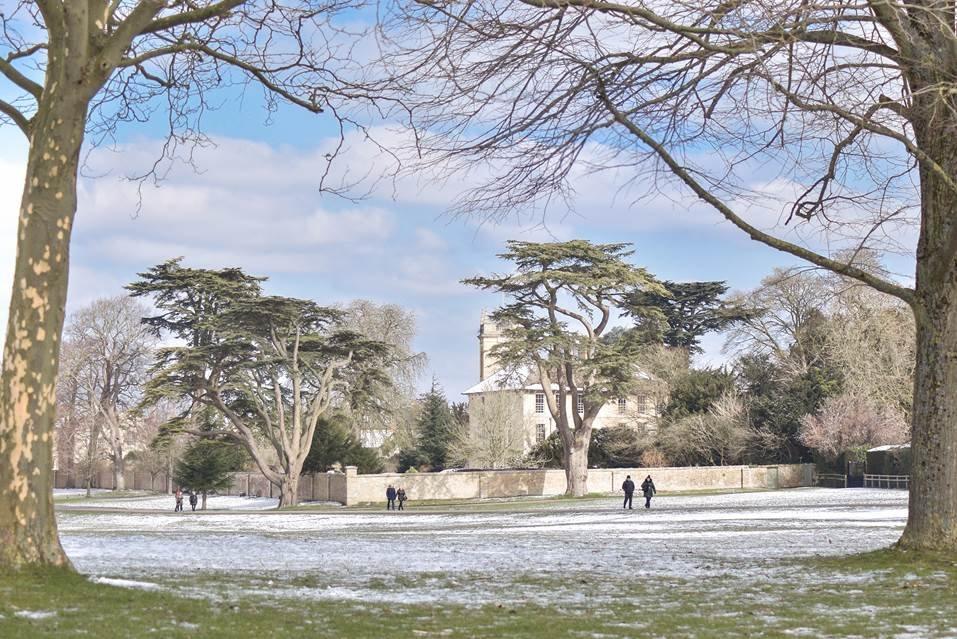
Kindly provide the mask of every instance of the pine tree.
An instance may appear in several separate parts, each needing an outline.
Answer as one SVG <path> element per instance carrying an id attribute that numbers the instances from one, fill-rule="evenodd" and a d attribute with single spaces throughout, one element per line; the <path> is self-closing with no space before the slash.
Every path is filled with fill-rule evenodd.
<path id="1" fill-rule="evenodd" d="M 353 429 L 349 416 L 342 412 L 337 412 L 328 416 L 323 416 L 319 418 L 309 453 L 303 465 L 303 473 L 325 472 L 337 465 L 342 466 L 356 465 L 359 473 L 377 473 L 382 471 L 383 467 L 381 458 L 376 450 L 363 447 L 353 433 Z"/>
<path id="2" fill-rule="evenodd" d="M 418 424 L 419 441 L 418 450 L 422 457 L 432 470 L 441 470 L 445 468 L 449 460 L 449 451 L 452 446 L 455 432 L 455 423 L 447 400 L 440 386 L 433 380 L 432 389 L 421 398 L 422 411 Z"/>
<path id="3" fill-rule="evenodd" d="M 231 473 L 241 470 L 247 460 L 242 449 L 237 444 L 219 439 L 200 437 L 189 446 L 175 466 L 173 476 L 174 480 L 178 485 L 201 494 L 201 509 L 206 510 L 208 493 L 227 488 L 231 481 Z M 208 410 L 202 414 L 203 423 L 201 431 L 212 434 L 216 431 L 215 416 Z"/>

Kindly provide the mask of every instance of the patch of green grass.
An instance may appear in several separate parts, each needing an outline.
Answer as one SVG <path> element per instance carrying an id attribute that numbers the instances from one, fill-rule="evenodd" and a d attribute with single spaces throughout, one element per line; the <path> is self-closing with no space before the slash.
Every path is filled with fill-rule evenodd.
<path id="1" fill-rule="evenodd" d="M 902 556 L 895 550 L 844 558 L 752 565 L 747 574 L 720 572 L 683 578 L 644 576 L 610 581 L 590 572 L 546 573 L 533 570 L 501 580 L 485 580 L 480 590 L 500 594 L 501 604 L 418 604 L 417 594 L 438 589 L 453 592 L 471 577 L 467 574 L 437 572 L 388 575 L 354 586 L 361 602 L 312 599 L 327 586 L 321 575 L 261 575 L 246 577 L 222 574 L 183 575 L 161 584 L 166 591 L 142 591 L 95 584 L 75 574 L 53 571 L 0 575 L 0 637 L 238 637 L 337 637 L 422 637 L 555 639 L 559 637 L 780 637 L 789 634 L 814 637 L 890 637 L 903 634 L 931 638 L 957 635 L 957 566 L 952 556 L 937 555 Z M 41 619 L 17 616 L 26 612 L 54 613 Z"/>

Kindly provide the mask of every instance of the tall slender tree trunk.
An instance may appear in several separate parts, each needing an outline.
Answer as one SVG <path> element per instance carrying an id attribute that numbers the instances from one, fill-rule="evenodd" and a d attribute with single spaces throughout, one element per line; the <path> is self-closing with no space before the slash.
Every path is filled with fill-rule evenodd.
<path id="1" fill-rule="evenodd" d="M 52 495 L 53 432 L 55 417 L 55 388 L 67 290 L 69 243 L 76 207 L 76 177 L 86 118 L 86 102 L 75 96 L 64 75 L 48 72 L 47 85 L 33 124 L 25 183 L 19 215 L 18 247 L 0 382 L 0 568 L 39 564 L 70 566 L 58 540 Z M 50 61 L 51 69 L 58 65 L 54 59 Z"/>
<path id="2" fill-rule="evenodd" d="M 584 496 L 587 492 L 588 466 L 588 450 L 590 442 L 591 426 L 570 432 L 568 437 L 563 437 L 564 442 L 563 461 L 566 477 L 566 495 L 578 497 Z"/>
<path id="3" fill-rule="evenodd" d="M 125 480 L 125 462 L 123 449 L 121 444 L 114 449 L 113 460 L 114 482 L 114 490 L 118 490 L 121 491 L 126 489 Z"/>

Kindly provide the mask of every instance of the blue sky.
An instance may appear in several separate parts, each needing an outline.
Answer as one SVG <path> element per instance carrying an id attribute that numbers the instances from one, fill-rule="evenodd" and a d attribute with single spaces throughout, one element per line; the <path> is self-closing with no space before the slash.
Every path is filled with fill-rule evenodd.
<path id="1" fill-rule="evenodd" d="M 139 214 L 135 186 L 121 178 L 126 172 L 147 166 L 156 157 L 161 129 L 153 124 L 123 131 L 117 149 L 93 151 L 83 178 L 73 241 L 68 313 L 100 296 L 114 295 L 142 269 L 170 257 L 184 256 L 187 264 L 198 266 L 242 266 L 250 273 L 269 276 L 268 291 L 330 303 L 360 298 L 400 304 L 414 311 L 418 321 L 417 348 L 427 353 L 431 364 L 420 385 L 425 388 L 434 374 L 452 400 L 478 380 L 477 331 L 481 310 L 493 308 L 501 300 L 458 284 L 461 278 L 505 268 L 495 257 L 507 239 L 582 239 L 634 243 L 634 261 L 665 280 L 725 280 L 735 289 L 753 288 L 773 267 L 797 264 L 795 259 L 754 242 L 719 218 L 718 214 L 676 190 L 632 205 L 616 192 L 614 176 L 577 178 L 574 215 L 553 211 L 543 224 L 519 217 L 495 224 L 449 216 L 446 212 L 463 187 L 482 177 L 465 173 L 443 182 L 419 176 L 367 185 L 370 195 L 356 203 L 317 191 L 324 156 L 334 142 L 332 120 L 283 107 L 269 127 L 256 100 L 229 100 L 220 111 L 207 116 L 207 130 L 217 145 L 197 153 L 200 173 L 182 165 L 175 167 L 159 189 L 147 185 Z M 0 282 L 7 301 L 13 261 L 16 215 L 27 143 L 15 130 L 0 128 Z M 334 174 L 376 174 L 389 164 L 386 157 L 355 135 L 335 165 Z M 762 209 L 752 212 L 766 227 L 780 219 L 780 183 L 756 184 L 768 195 Z M 721 336 L 710 336 L 701 363 L 723 361 Z M 405 140 L 403 130 L 377 130 L 377 136 L 397 144 Z M 904 274 L 910 269 L 906 259 L 897 263 Z"/>

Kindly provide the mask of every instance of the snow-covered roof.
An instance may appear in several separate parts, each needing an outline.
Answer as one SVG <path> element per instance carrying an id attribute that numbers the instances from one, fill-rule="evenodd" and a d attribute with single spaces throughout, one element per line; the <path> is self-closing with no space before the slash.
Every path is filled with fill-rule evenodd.
<path id="1" fill-rule="evenodd" d="M 877 452 L 910 448 L 910 444 L 892 445 L 885 445 L 872 448 L 868 449 L 867 452 Z"/>
<path id="2" fill-rule="evenodd" d="M 537 376 L 528 368 L 510 370 L 500 369 L 482 381 L 463 392 L 464 395 L 469 395 L 500 391 L 516 391 L 520 390 L 531 391 L 542 391 L 542 386 Z M 653 376 L 640 369 L 636 371 L 636 377 L 643 380 L 654 380 Z M 552 383 L 550 389 L 556 392 L 559 388 L 558 384 Z"/>
<path id="3" fill-rule="evenodd" d="M 497 391 L 520 390 L 541 390 L 541 385 L 532 381 L 531 371 L 527 369 L 519 370 L 509 370 L 501 369 L 462 393 L 468 395 Z"/>

